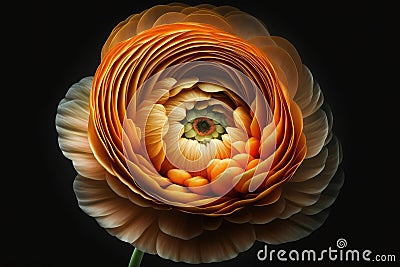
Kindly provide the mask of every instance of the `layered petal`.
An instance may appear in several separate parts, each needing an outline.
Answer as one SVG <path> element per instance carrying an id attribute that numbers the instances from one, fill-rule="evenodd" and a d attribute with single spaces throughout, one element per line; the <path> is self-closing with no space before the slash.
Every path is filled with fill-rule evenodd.
<path id="1" fill-rule="evenodd" d="M 112 30 L 101 51 L 101 61 L 94 76 L 86 78 L 72 86 L 57 108 L 56 124 L 60 147 L 66 157 L 71 159 L 78 174 L 74 183 L 74 190 L 81 208 L 111 234 L 145 252 L 180 262 L 196 263 L 224 261 L 250 248 L 256 240 L 276 244 L 298 240 L 310 234 L 324 223 L 343 183 L 344 176 L 339 168 L 342 158 L 340 143 L 333 133 L 333 117 L 319 86 L 293 46 L 282 37 L 271 36 L 263 22 L 252 16 L 233 7 L 204 4 L 192 6 L 172 2 L 168 5 L 158 5 L 128 17 Z"/>
<path id="2" fill-rule="evenodd" d="M 103 167 L 98 162 L 94 156 L 91 149 L 88 138 L 89 103 L 89 98 L 93 77 L 86 77 L 72 86 L 67 93 L 64 99 L 61 100 L 58 106 L 56 118 L 56 127 L 58 135 L 58 139 L 59 145 L 64 155 L 72 161 L 74 166 L 78 173 L 87 177 L 94 179 L 105 179 L 105 172 Z"/>

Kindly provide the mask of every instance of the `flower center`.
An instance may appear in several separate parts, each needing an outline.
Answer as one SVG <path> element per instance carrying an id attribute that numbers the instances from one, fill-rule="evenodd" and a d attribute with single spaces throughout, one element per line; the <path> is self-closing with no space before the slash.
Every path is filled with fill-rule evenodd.
<path id="1" fill-rule="evenodd" d="M 182 136 L 188 139 L 196 140 L 201 143 L 206 143 L 213 139 L 221 139 L 221 136 L 226 132 L 224 127 L 217 121 L 208 117 L 202 116 L 192 120 L 184 122 L 184 132 Z"/>
<path id="2" fill-rule="evenodd" d="M 212 120 L 206 117 L 200 117 L 196 119 L 195 119 L 193 123 L 193 127 L 196 133 L 201 136 L 204 136 L 212 134 L 215 130 L 215 126 Z"/>

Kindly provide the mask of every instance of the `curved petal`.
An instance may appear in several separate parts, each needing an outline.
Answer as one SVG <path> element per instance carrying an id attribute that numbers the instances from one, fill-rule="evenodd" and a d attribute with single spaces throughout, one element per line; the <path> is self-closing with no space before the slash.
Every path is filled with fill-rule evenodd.
<path id="1" fill-rule="evenodd" d="M 257 36 L 269 36 L 269 32 L 263 23 L 255 17 L 243 12 L 238 13 L 228 13 L 226 19 L 233 29 L 235 34 L 240 37 L 244 39 L 248 39 Z"/>
<path id="2" fill-rule="evenodd" d="M 316 175 L 300 182 L 289 182 L 283 186 L 283 196 L 297 205 L 297 206 L 302 207 L 309 206 L 315 204 L 318 200 L 322 192 L 328 185 L 335 174 L 337 170 L 338 166 L 340 162 L 339 144 L 336 138 L 329 143 L 327 147 L 328 153 L 324 166 L 324 169 Z"/>
<path id="3" fill-rule="evenodd" d="M 93 77 L 85 77 L 77 83 L 71 86 L 64 99 L 61 100 L 57 110 L 56 121 L 56 129 L 59 135 L 58 139 L 59 145 L 64 155 L 72 161 L 75 168 L 78 173 L 89 178 L 96 179 L 105 179 L 105 171 L 95 158 L 93 154 L 89 143 L 88 136 L 89 104 L 89 98 Z"/>
<path id="4" fill-rule="evenodd" d="M 337 198 L 341 188 L 342 188 L 344 181 L 344 175 L 343 171 L 338 171 L 332 179 L 328 186 L 327 186 L 321 194 L 321 195 L 318 201 L 314 204 L 310 206 L 303 208 L 302 213 L 306 214 L 307 215 L 313 215 L 318 213 L 325 209 L 329 208 L 336 199 Z"/>
<path id="5" fill-rule="evenodd" d="M 306 158 L 312 157 L 319 153 L 324 145 L 328 134 L 329 127 L 327 117 L 325 112 L 321 108 L 311 115 L 303 119 L 303 131 L 306 137 L 307 151 Z"/>
<path id="6" fill-rule="evenodd" d="M 294 215 L 287 219 L 278 219 L 268 224 L 262 225 L 254 225 L 257 240 L 271 244 L 280 244 L 284 243 L 298 240 L 305 237 L 309 235 L 323 224 L 329 214 L 327 210 L 326 210 L 314 215 L 307 215 L 300 213 Z"/>
<path id="7" fill-rule="evenodd" d="M 303 64 L 303 68 L 299 77 L 299 84 L 298 89 L 293 99 L 297 103 L 301 110 L 304 118 L 305 118 L 312 114 L 322 106 L 324 99 L 323 95 L 320 88 L 318 84 L 314 79 L 309 69 Z"/>
<path id="8" fill-rule="evenodd" d="M 254 244 L 255 236 L 253 226 L 249 224 L 241 224 L 241 225 L 223 222 L 220 228 L 214 231 L 206 231 L 201 235 L 195 238 L 188 240 L 182 240 L 162 233 L 158 236 L 157 243 L 157 252 L 161 257 L 173 260 L 178 262 L 182 261 L 195 264 L 200 263 L 218 262 L 233 258 L 239 253 L 249 249 Z"/>
<path id="9" fill-rule="evenodd" d="M 74 189 L 80 208 L 86 213 L 96 219 L 99 224 L 103 227 L 111 234 L 126 242 L 133 243 L 141 236 L 146 229 L 148 229 L 157 218 L 157 214 L 153 208 L 145 208 L 137 206 L 127 199 L 119 196 L 112 191 L 105 180 L 94 180 L 78 175 L 74 182 Z M 146 247 L 141 248 L 144 252 L 148 252 Z"/>
<path id="10" fill-rule="evenodd" d="M 157 5 L 145 11 L 139 20 L 137 26 L 137 33 L 139 33 L 152 28 L 157 19 L 162 15 L 168 12 L 181 11 L 185 7 L 181 6 L 158 5 Z"/>
<path id="11" fill-rule="evenodd" d="M 234 31 L 233 30 L 231 26 L 224 18 L 224 17 L 220 16 L 213 12 L 204 10 L 200 10 L 192 13 L 187 16 L 184 20 L 184 22 L 193 22 L 212 25 L 213 26 L 230 33 Z"/>
<path id="12" fill-rule="evenodd" d="M 193 238 L 202 234 L 203 233 L 202 224 L 202 220 L 201 216 L 184 213 L 176 211 L 168 211 L 166 212 L 162 212 L 159 217 L 158 221 L 160 230 L 164 233 L 168 235 L 173 236 L 177 238 L 185 240 L 189 240 Z"/>
<path id="13" fill-rule="evenodd" d="M 179 12 L 169 12 L 162 15 L 154 22 L 153 27 L 155 27 L 161 25 L 174 23 L 183 21 L 186 16 L 186 15 Z"/>

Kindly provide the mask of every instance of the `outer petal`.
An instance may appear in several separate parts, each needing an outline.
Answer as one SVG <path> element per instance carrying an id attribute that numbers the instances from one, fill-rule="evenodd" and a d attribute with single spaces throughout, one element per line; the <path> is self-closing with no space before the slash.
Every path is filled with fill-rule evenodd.
<path id="1" fill-rule="evenodd" d="M 162 233 L 158 236 L 157 243 L 157 253 L 162 257 L 170 259 L 174 261 L 183 261 L 191 263 L 214 262 L 218 262 L 233 258 L 239 253 L 248 249 L 255 243 L 255 235 L 253 226 L 250 224 L 235 224 L 224 222 L 221 227 L 214 231 L 207 231 L 203 234 L 195 238 L 188 240 L 182 240 Z"/>
<path id="2" fill-rule="evenodd" d="M 107 230 L 111 234 L 126 242 L 133 243 L 156 221 L 157 216 L 154 209 L 141 207 L 134 204 L 127 199 L 119 196 L 111 189 L 105 180 L 100 181 L 89 179 L 78 174 L 74 182 L 74 189 L 79 205 L 83 211 L 97 220 L 99 224 Z M 141 247 L 143 251 L 147 252 L 147 248 Z"/>
<path id="3" fill-rule="evenodd" d="M 56 127 L 59 137 L 58 139 L 60 148 L 66 157 L 73 161 L 73 164 L 77 172 L 81 175 L 94 179 L 105 179 L 105 169 L 98 163 L 93 154 L 88 139 L 89 102 L 89 98 L 93 77 L 86 77 L 77 83 L 71 86 L 64 99 L 61 100 L 57 110 L 56 121 Z"/>
<path id="4" fill-rule="evenodd" d="M 206 225 L 200 219 L 200 224 L 195 223 L 200 218 L 181 214 L 177 217 L 174 212 L 156 210 L 152 208 L 146 208 L 135 205 L 127 199 L 121 197 L 111 190 L 106 181 L 100 181 L 91 179 L 78 175 L 74 182 L 74 189 L 79 205 L 83 211 L 96 219 L 99 225 L 103 227 L 111 234 L 126 242 L 132 243 L 136 247 L 146 253 L 154 254 L 156 253 L 162 257 L 177 261 L 192 263 L 223 261 L 234 257 L 239 253 L 248 249 L 255 243 L 255 233 L 252 224 L 235 224 L 217 219 L 206 219 Z M 181 236 L 189 233 L 188 237 L 193 236 L 194 231 L 185 231 L 191 227 L 199 229 L 199 225 L 207 226 L 208 230 L 201 230 L 201 234 L 195 233 L 196 237 L 184 240 L 170 234 Z M 172 218 L 178 219 L 186 216 L 187 221 L 192 220 L 192 224 L 182 225 L 181 221 L 175 220 L 175 225 L 168 225 Z M 185 230 L 179 229 L 179 226 L 187 229 Z"/>
<path id="5" fill-rule="evenodd" d="M 262 225 L 255 225 L 257 240 L 265 242 L 271 244 L 279 244 L 298 240 L 307 236 L 322 225 L 325 221 L 328 215 L 328 210 L 323 211 L 315 215 L 308 216 L 301 213 L 296 214 L 291 217 L 287 219 L 278 219 L 268 224 Z"/>

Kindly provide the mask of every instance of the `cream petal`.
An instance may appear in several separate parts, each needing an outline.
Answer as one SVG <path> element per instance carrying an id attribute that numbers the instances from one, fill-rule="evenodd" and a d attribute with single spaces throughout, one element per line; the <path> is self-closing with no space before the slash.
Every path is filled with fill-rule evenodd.
<path id="1" fill-rule="evenodd" d="M 87 177 L 92 179 L 101 180 L 105 179 L 105 173 L 106 173 L 104 169 L 98 162 L 93 155 L 94 154 L 75 153 L 75 154 L 70 156 L 69 158 L 73 158 L 77 159 L 73 161 L 73 165 L 78 174 L 83 174 L 87 175 Z M 64 155 L 68 155 L 66 154 L 64 153 Z"/>
<path id="2" fill-rule="evenodd" d="M 225 129 L 231 141 L 231 143 L 238 142 L 236 141 L 241 141 L 246 142 L 248 139 L 249 138 L 246 132 L 246 131 L 243 130 L 235 127 L 226 127 L 226 129 Z"/>
<path id="3" fill-rule="evenodd" d="M 169 92 L 170 97 L 173 97 L 177 95 L 184 89 L 188 89 L 193 87 L 199 80 L 199 78 L 197 77 L 186 77 L 184 78 L 179 80 Z"/>
<path id="4" fill-rule="evenodd" d="M 153 25 L 153 27 L 155 27 L 161 25 L 170 24 L 179 22 L 183 21 L 186 16 L 186 15 L 179 12 L 169 12 L 162 15 L 157 19 Z"/>
<path id="5" fill-rule="evenodd" d="M 252 135 L 251 134 L 250 125 L 252 120 L 249 115 L 243 107 L 238 107 L 233 111 L 233 115 L 234 121 L 236 127 L 246 131 L 248 136 Z"/>
<path id="6" fill-rule="evenodd" d="M 283 197 L 299 207 L 304 207 L 314 205 L 320 198 L 322 192 L 328 185 L 335 174 L 338 168 L 340 161 L 339 144 L 336 138 L 327 146 L 328 151 L 328 155 L 326 159 L 325 165 L 323 170 L 316 175 L 300 182 L 289 182 L 283 186 Z"/>
<path id="7" fill-rule="evenodd" d="M 110 42 L 105 44 L 108 46 L 104 45 L 104 49 L 102 51 L 102 57 L 104 57 L 106 53 L 107 52 L 113 47 L 120 42 L 124 41 L 136 35 L 137 33 L 137 26 L 138 22 L 142 15 L 143 14 L 136 14 L 132 16 L 131 16 L 127 22 L 119 28 L 118 32 L 116 32 L 114 36 L 111 37 L 111 34 L 109 38 Z"/>
<path id="8" fill-rule="evenodd" d="M 303 119 L 303 131 L 306 137 L 307 153 L 305 158 L 309 158 L 314 156 L 319 153 L 324 145 L 326 137 L 327 137 L 329 128 L 328 122 L 326 114 L 323 110 L 319 109 L 319 110 L 315 112 L 311 115 Z"/>
<path id="9" fill-rule="evenodd" d="M 328 150 L 327 148 L 323 148 L 316 156 L 309 158 L 303 160 L 303 161 L 293 176 L 290 180 L 290 182 L 301 182 L 309 179 L 316 176 L 317 175 L 324 169 L 327 157 L 328 157 Z"/>
<path id="10" fill-rule="evenodd" d="M 225 18 L 213 12 L 204 10 L 199 10 L 201 11 L 196 11 L 188 15 L 187 16 L 184 20 L 184 22 L 191 22 L 208 24 L 215 27 L 227 32 L 232 33 L 233 31 L 232 27 L 231 26 L 225 19 Z"/>
<path id="11" fill-rule="evenodd" d="M 131 15 L 127 18 L 119 23 L 114 27 L 106 41 L 103 46 L 101 52 L 101 57 L 102 61 L 103 59 L 107 53 L 112 47 L 111 44 L 118 33 L 124 26 L 132 22 L 132 21 L 136 21 L 135 24 L 135 26 L 133 32 L 131 36 L 135 35 L 136 33 L 136 26 L 137 22 L 142 14 L 143 13 L 139 14 L 133 14 Z M 117 40 L 116 43 L 117 43 L 121 40 Z"/>
<path id="12" fill-rule="evenodd" d="M 88 136 L 89 104 L 89 98 L 93 77 L 87 77 L 82 79 L 78 82 L 71 86 L 67 93 L 65 98 L 61 100 L 57 110 L 56 121 L 55 119 L 56 129 L 59 135 L 58 140 L 60 148 L 65 156 L 71 160 L 77 172 L 89 178 L 102 180 L 105 179 L 105 171 L 95 158 L 93 154 L 89 143 Z"/>
<path id="13" fill-rule="evenodd" d="M 255 36 L 248 39 L 248 41 L 252 43 L 259 48 L 266 46 L 276 46 L 276 44 L 272 38 L 272 36 Z"/>
<path id="14" fill-rule="evenodd" d="M 215 84 L 209 83 L 198 83 L 197 86 L 203 91 L 209 93 L 213 93 L 226 91 L 227 90 L 223 87 Z"/>
<path id="15" fill-rule="evenodd" d="M 165 106 L 166 108 L 166 112 L 168 117 L 168 121 L 171 122 L 179 122 L 183 120 L 186 116 L 186 111 L 185 104 L 184 106 L 181 102 L 175 101 L 168 101 L 166 105 Z"/>
<path id="16" fill-rule="evenodd" d="M 300 76 L 303 68 L 302 63 L 300 56 L 297 51 L 295 47 L 286 39 L 279 36 L 271 36 L 271 38 L 275 44 L 284 49 L 291 57 L 295 63 L 299 76 Z"/>
<path id="17" fill-rule="evenodd" d="M 188 15 L 192 13 L 200 10 L 199 8 L 191 6 L 187 7 L 181 10 L 180 12 L 184 14 Z"/>
<path id="18" fill-rule="evenodd" d="M 298 89 L 293 99 L 303 112 L 303 118 L 304 116 L 304 110 L 311 101 L 313 94 L 313 90 L 314 80 L 311 72 L 307 66 L 303 65 L 302 64 L 302 69 L 299 76 L 299 80 Z"/>
<path id="19" fill-rule="evenodd" d="M 144 31 L 149 29 L 152 28 L 157 19 L 162 15 L 168 12 L 172 12 L 176 11 L 178 12 L 180 11 L 185 7 L 181 6 L 174 6 L 162 5 L 158 5 L 152 7 L 145 11 L 138 22 L 137 27 L 137 34 Z"/>
<path id="20" fill-rule="evenodd" d="M 303 208 L 302 213 L 303 213 L 307 215 L 313 215 L 318 213 L 325 209 L 329 208 L 337 198 L 341 188 L 343 186 L 344 180 L 344 175 L 343 171 L 338 171 L 333 178 L 326 189 L 323 191 L 318 201 L 314 204 L 310 206 Z"/>
<path id="21" fill-rule="evenodd" d="M 250 223 L 255 224 L 265 224 L 270 222 L 277 218 L 284 210 L 286 205 L 286 201 L 282 196 L 279 200 L 274 203 L 270 205 L 258 206 L 253 206 L 249 207 L 249 211 L 252 215 L 252 217 L 250 221 Z"/>
<path id="22" fill-rule="evenodd" d="M 230 222 L 240 224 L 249 222 L 251 218 L 251 214 L 248 210 L 244 208 L 245 209 L 241 209 L 233 213 L 228 216 L 224 217 L 225 220 Z"/>
<path id="23" fill-rule="evenodd" d="M 289 92 L 289 96 L 292 98 L 294 97 L 298 88 L 298 82 L 299 78 L 297 68 L 295 63 L 292 57 L 284 49 L 277 46 L 264 46 L 260 48 L 266 55 L 271 61 L 276 70 L 281 70 L 284 75 L 283 78 L 280 71 L 277 72 L 280 80 L 287 82 L 287 88 Z"/>
<path id="24" fill-rule="evenodd" d="M 181 92 L 172 99 L 175 101 L 180 102 L 184 102 L 184 103 L 188 102 L 197 101 L 201 101 L 210 99 L 210 94 L 197 89 L 193 89 L 189 90 L 186 90 Z M 186 84 L 189 86 L 193 86 L 195 84 Z"/>
<path id="25" fill-rule="evenodd" d="M 315 215 L 309 216 L 305 215 L 301 213 L 296 214 L 289 218 L 283 220 L 279 219 L 275 220 L 268 224 L 254 226 L 256 234 L 256 239 L 260 241 L 265 242 L 269 244 L 280 244 L 284 243 L 298 240 L 305 237 L 309 235 L 318 228 L 324 223 L 328 215 L 328 211 L 326 210 L 322 212 Z"/>
<path id="26" fill-rule="evenodd" d="M 218 262 L 234 258 L 239 253 L 248 249 L 254 244 L 255 236 L 253 226 L 249 224 L 233 224 L 226 221 L 222 223 L 221 227 L 214 231 L 206 231 L 201 235 L 195 238 L 188 240 L 183 240 L 161 233 L 157 240 L 157 252 L 161 257 L 173 260 L 178 262 L 181 261 L 194 264 L 201 263 Z"/>
<path id="27" fill-rule="evenodd" d="M 212 9 L 212 11 L 217 13 L 223 16 L 228 13 L 233 11 L 237 11 L 239 10 L 238 8 L 226 5 L 221 5 L 223 6 L 219 6 Z"/>
<path id="28" fill-rule="evenodd" d="M 61 129 L 60 133 L 61 137 L 65 133 L 61 130 L 64 129 L 80 133 L 84 133 L 87 132 L 88 124 L 89 111 L 88 102 L 85 102 L 78 99 L 73 99 L 71 100 L 67 100 L 60 103 L 57 110 L 56 121 L 56 127 Z"/>
<path id="29" fill-rule="evenodd" d="M 160 232 L 157 238 L 156 249 L 158 255 L 163 258 L 173 260 L 171 261 L 179 262 L 183 261 L 189 263 L 201 263 L 201 255 L 200 253 L 202 249 L 199 242 L 194 242 L 193 238 L 192 240 L 183 241 L 180 239 Z"/>
<path id="30" fill-rule="evenodd" d="M 73 153 L 86 154 L 92 154 L 92 151 L 89 144 L 87 134 L 80 134 L 83 132 L 80 132 L 76 134 L 72 130 L 68 130 L 65 128 L 58 127 L 59 139 L 59 145 L 61 150 L 65 153 L 69 153 L 69 154 Z M 57 124 L 60 125 L 64 124 L 65 125 L 69 123 L 67 122 L 63 122 L 61 118 L 61 116 L 58 116 Z"/>
<path id="31" fill-rule="evenodd" d="M 102 181 L 94 180 L 78 175 L 74 182 L 74 189 L 80 208 L 90 216 L 94 217 L 100 225 L 106 229 L 111 234 L 126 242 L 132 243 L 139 238 L 146 229 L 151 226 L 152 222 L 156 219 L 157 215 L 152 208 L 143 208 L 135 205 L 126 198 L 122 198 L 113 192 L 108 185 L 106 181 Z"/>
<path id="32" fill-rule="evenodd" d="M 284 209 L 279 216 L 276 216 L 280 219 L 286 219 L 294 215 L 295 214 L 299 213 L 302 209 L 303 208 L 295 204 L 290 201 L 286 200 L 285 203 L 285 207 Z"/>
<path id="33" fill-rule="evenodd" d="M 314 80 L 312 75 L 309 69 L 303 64 L 303 68 L 299 77 L 299 85 L 296 94 L 293 99 L 297 103 L 300 108 L 304 119 L 312 114 L 322 106 L 324 98 L 318 83 Z"/>
<path id="34" fill-rule="evenodd" d="M 185 213 L 173 210 L 169 211 L 160 213 L 158 222 L 160 230 L 164 233 L 171 236 L 184 240 L 189 240 L 193 238 L 202 234 L 203 233 L 202 224 L 202 220 L 201 216 L 190 214 Z"/>
<path id="35" fill-rule="evenodd" d="M 89 76 L 82 79 L 77 83 L 76 83 L 70 87 L 66 94 L 66 99 L 79 99 L 87 103 L 88 103 L 93 80 L 93 76 Z"/>
<path id="36" fill-rule="evenodd" d="M 288 187 L 295 188 L 296 191 L 302 192 L 308 194 L 320 194 L 328 185 L 330 181 L 336 172 L 338 167 L 339 161 L 339 153 L 338 147 L 330 148 L 328 159 L 327 158 L 325 167 L 321 173 L 312 178 L 302 182 L 298 182 L 294 184 L 292 183 L 288 183 Z"/>
<path id="37" fill-rule="evenodd" d="M 195 6 L 196 8 L 209 10 L 213 10 L 215 7 L 214 5 L 210 4 L 199 4 Z"/>
<path id="38" fill-rule="evenodd" d="M 319 198 L 319 194 L 309 194 L 297 191 L 295 187 L 284 187 L 283 191 L 282 196 L 283 197 L 288 200 L 301 207 L 308 206 L 309 206 L 316 203 L 317 202 Z"/>
<path id="39" fill-rule="evenodd" d="M 172 3 L 168 3 L 167 5 L 172 6 L 176 6 L 184 8 L 189 7 L 189 5 L 184 3 L 176 2 L 170 2 Z"/>
<path id="40" fill-rule="evenodd" d="M 226 18 L 226 19 L 233 29 L 235 34 L 244 39 L 248 39 L 257 36 L 269 36 L 269 33 L 265 26 L 261 21 L 254 17 L 248 14 L 243 12 L 237 13 L 231 12 Z"/>
<path id="41" fill-rule="evenodd" d="M 217 230 L 221 225 L 223 221 L 224 220 L 220 217 L 214 217 L 204 216 L 202 219 L 202 228 L 205 230 Z"/>
<path id="42" fill-rule="evenodd" d="M 158 224 L 156 220 L 152 222 L 152 223 L 140 236 L 136 241 L 131 244 L 133 244 L 135 248 L 139 249 L 140 251 L 144 251 L 149 254 L 156 254 L 157 250 L 156 251 L 157 239 L 160 234 L 160 232 Z M 135 230 L 133 229 L 129 229 L 133 231 Z"/>
<path id="43" fill-rule="evenodd" d="M 106 173 L 106 181 L 111 190 L 116 194 L 122 198 L 127 198 L 132 203 L 141 207 L 151 207 L 157 209 L 162 209 L 164 210 L 169 208 L 165 207 L 158 205 L 153 201 L 143 198 L 140 194 L 136 193 L 129 189 L 129 187 L 124 184 L 116 177 L 108 173 Z"/>
<path id="44" fill-rule="evenodd" d="M 212 140 L 212 142 L 215 146 L 216 151 L 209 149 L 210 150 L 206 152 L 209 153 L 214 153 L 215 157 L 221 159 L 228 158 L 231 156 L 231 152 L 229 148 L 229 147 L 226 146 L 223 141 L 216 139 Z M 212 158 L 212 156 L 208 157 L 206 158 Z M 214 146 L 213 146 L 209 148 L 214 148 Z"/>
<path id="45" fill-rule="evenodd" d="M 329 105 L 325 103 L 321 106 L 321 109 L 325 111 L 327 117 L 328 125 L 328 134 L 325 140 L 324 146 L 325 145 L 327 145 L 332 139 L 334 135 L 333 134 L 332 127 L 333 129 L 333 116 L 332 111 Z"/>

